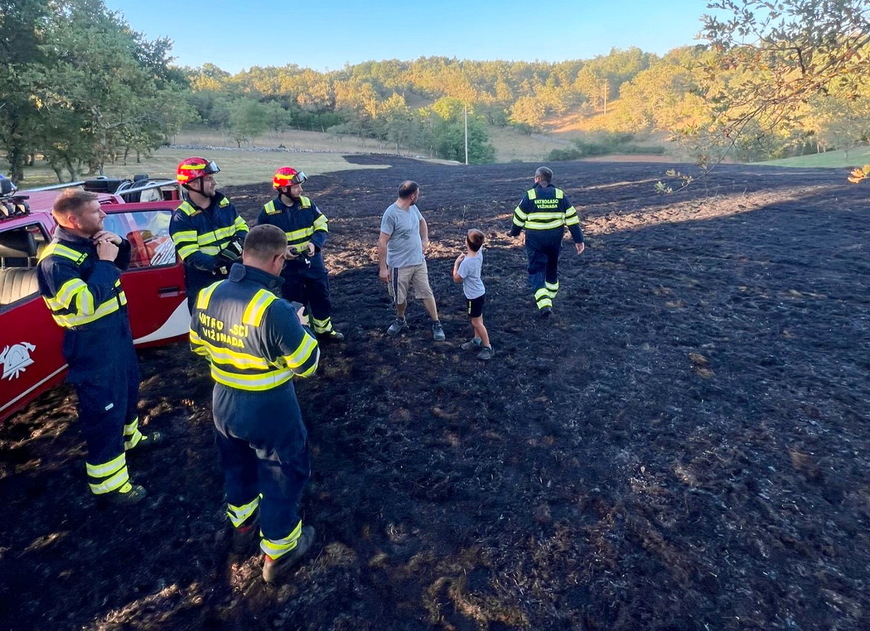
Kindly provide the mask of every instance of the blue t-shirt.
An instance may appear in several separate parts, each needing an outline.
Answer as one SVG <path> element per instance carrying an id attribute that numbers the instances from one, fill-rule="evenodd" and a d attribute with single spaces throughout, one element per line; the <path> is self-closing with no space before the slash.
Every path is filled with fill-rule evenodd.
<path id="1" fill-rule="evenodd" d="M 385 211 L 381 221 L 380 231 L 391 236 L 387 245 L 386 265 L 391 268 L 399 268 L 419 265 L 424 262 L 424 257 L 420 232 L 420 223 L 423 217 L 415 204 L 406 211 L 400 208 L 394 203 Z"/>
<path id="2" fill-rule="evenodd" d="M 463 280 L 463 289 L 465 297 L 470 300 L 480 297 L 485 294 L 485 288 L 481 278 L 483 258 L 483 251 L 481 248 L 474 257 L 467 255 L 460 263 L 457 273 Z"/>

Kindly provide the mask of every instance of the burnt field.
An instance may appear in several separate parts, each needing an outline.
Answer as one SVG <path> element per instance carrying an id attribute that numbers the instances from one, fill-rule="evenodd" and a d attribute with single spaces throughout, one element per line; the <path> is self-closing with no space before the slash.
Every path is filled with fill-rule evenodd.
<path id="1" fill-rule="evenodd" d="M 313 477 L 302 501 L 302 514 L 319 532 L 312 553 L 283 586 L 266 587 L 256 557 L 234 566 L 226 554 L 220 471 L 213 443 L 208 369 L 182 345 L 141 352 L 143 422 L 169 435 L 169 445 L 130 457 L 130 471 L 150 496 L 136 507 L 97 509 L 86 491 L 83 442 L 75 422 L 73 391 L 65 386 L 46 395 L 0 429 L 0 628 L 117 630 L 194 629 L 363 629 L 794 630 L 867 628 L 870 611 L 870 327 L 868 187 L 847 184 L 844 172 L 724 166 L 678 195 L 656 196 L 652 187 L 667 167 L 659 164 L 556 163 L 556 180 L 580 212 L 588 240 L 585 254 L 563 250 L 560 291 L 551 320 L 538 321 L 526 282 L 524 249 L 506 237 L 513 207 L 532 179 L 533 163 L 460 168 L 372 156 L 349 159 L 392 167 L 311 178 L 305 189 L 331 220 L 326 256 L 332 275 L 334 323 L 348 338 L 343 346 L 326 346 L 317 376 L 296 384 L 312 447 Z M 410 330 L 393 340 L 383 334 L 394 316 L 374 261 L 379 218 L 401 180 L 418 180 L 432 242 L 428 264 L 448 342 L 435 344 L 421 304 L 408 307 Z M 483 274 L 488 298 L 485 318 L 497 356 L 485 364 L 457 347 L 471 336 L 461 293 L 449 274 L 468 227 L 480 227 L 489 239 Z M 224 189 L 249 221 L 271 194 L 267 184 Z"/>

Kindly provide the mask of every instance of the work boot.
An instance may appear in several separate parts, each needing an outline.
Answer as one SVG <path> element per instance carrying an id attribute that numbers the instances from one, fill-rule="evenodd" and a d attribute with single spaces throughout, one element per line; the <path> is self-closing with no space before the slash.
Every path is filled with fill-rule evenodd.
<path id="1" fill-rule="evenodd" d="M 491 359 L 495 353 L 491 346 L 486 346 L 488 347 L 483 347 L 477 355 L 477 359 L 486 361 Z"/>
<path id="2" fill-rule="evenodd" d="M 432 324 L 433 336 L 434 341 L 445 341 L 446 337 L 442 326 L 439 320 Z"/>
<path id="3" fill-rule="evenodd" d="M 242 556 L 247 554 L 253 552 L 254 543 L 259 540 L 259 525 L 255 516 L 249 522 L 239 527 L 232 527 L 232 537 L 231 550 L 234 555 Z"/>
<path id="4" fill-rule="evenodd" d="M 102 500 L 109 504 L 123 506 L 129 506 L 137 503 L 146 497 L 147 493 L 144 487 L 127 482 L 117 491 L 100 496 Z"/>
<path id="5" fill-rule="evenodd" d="M 329 331 L 318 333 L 317 334 L 318 339 L 322 341 L 329 342 L 340 342 L 344 341 L 345 337 L 343 334 L 333 329 Z"/>
<path id="6" fill-rule="evenodd" d="M 396 318 L 396 320 L 391 324 L 387 330 L 387 334 L 393 336 L 397 335 L 403 330 L 407 328 L 407 323 L 405 318 Z"/>
<path id="7" fill-rule="evenodd" d="M 460 346 L 461 350 L 466 350 L 464 351 L 473 350 L 479 350 L 482 346 L 482 342 L 481 338 L 476 337 L 471 340 L 463 343 Z"/>
<path id="8" fill-rule="evenodd" d="M 295 548 L 277 559 L 264 554 L 264 562 L 262 572 L 263 579 L 267 583 L 274 583 L 280 576 L 284 575 L 299 562 L 312 546 L 316 532 L 314 526 L 304 526 Z"/>
<path id="9" fill-rule="evenodd" d="M 143 433 L 141 438 L 135 448 L 148 448 L 164 442 L 166 437 L 159 431 L 154 431 L 148 434 Z"/>

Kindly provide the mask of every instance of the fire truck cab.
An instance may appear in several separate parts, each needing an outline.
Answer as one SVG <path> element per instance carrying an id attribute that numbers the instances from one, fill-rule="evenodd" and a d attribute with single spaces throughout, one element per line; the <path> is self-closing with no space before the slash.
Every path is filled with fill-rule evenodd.
<path id="1" fill-rule="evenodd" d="M 8 198 L 0 215 L 0 422 L 61 381 L 68 369 L 61 352 L 63 331 L 54 321 L 38 292 L 37 263 L 40 253 L 50 243 L 56 224 L 50 212 L 54 200 L 64 186 L 25 191 Z M 122 274 L 122 285 L 126 294 L 134 341 L 137 347 L 161 345 L 186 338 L 189 322 L 182 263 L 177 259 L 169 231 L 171 214 L 180 202 L 178 188 L 174 181 L 124 184 L 129 181 L 99 179 L 74 184 L 96 193 L 106 215 L 103 227 L 131 242 L 132 258 L 129 269 Z M 138 202 L 143 197 L 157 201 Z"/>

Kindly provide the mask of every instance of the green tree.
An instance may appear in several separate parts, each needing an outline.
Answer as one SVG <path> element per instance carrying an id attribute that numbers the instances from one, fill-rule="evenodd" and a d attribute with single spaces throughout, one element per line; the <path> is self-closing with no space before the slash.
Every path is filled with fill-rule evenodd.
<path id="1" fill-rule="evenodd" d="M 230 103 L 229 125 L 230 133 L 240 148 L 242 142 L 248 142 L 265 132 L 269 124 L 269 109 L 258 101 L 252 99 L 242 98 Z"/>

